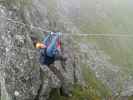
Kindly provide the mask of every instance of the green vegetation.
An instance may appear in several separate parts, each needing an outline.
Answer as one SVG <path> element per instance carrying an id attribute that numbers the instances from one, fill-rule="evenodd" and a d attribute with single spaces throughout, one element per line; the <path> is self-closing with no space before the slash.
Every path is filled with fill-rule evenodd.
<path id="1" fill-rule="evenodd" d="M 127 0 L 128 1 L 120 0 L 114 0 L 110 1 L 103 1 L 99 2 L 99 5 L 101 5 L 101 7 L 93 9 L 93 4 L 89 6 L 88 5 L 92 3 L 90 1 L 89 3 L 84 5 L 84 10 L 82 7 L 81 10 L 82 10 L 80 19 L 73 19 L 73 21 L 78 28 L 79 28 L 82 33 L 89 34 L 111 34 L 132 35 L 133 29 L 133 25 L 132 21 L 133 15 L 131 8 L 132 8 L 130 4 L 133 1 Z M 123 88 L 123 85 L 126 80 L 131 80 L 133 79 L 133 60 L 132 62 L 133 56 L 133 44 L 132 46 L 133 41 L 133 37 L 127 37 L 101 36 L 89 36 L 87 37 L 79 37 L 76 39 L 80 42 L 81 38 L 86 42 L 84 43 L 92 43 L 96 44 L 98 48 L 111 57 L 110 62 L 111 63 L 120 67 L 119 74 L 118 86 L 118 90 L 119 94 L 120 95 Z M 101 93 L 105 93 L 103 92 L 104 88 L 98 88 L 95 86 L 97 85 L 93 86 L 95 83 L 93 83 L 93 80 L 93 79 L 90 78 L 88 83 L 92 83 L 92 84 L 90 84 L 90 87 L 95 87 L 95 88 L 98 92 L 99 89 Z M 115 97 L 112 99 L 110 100 L 121 100 L 122 97 L 118 96 L 119 97 Z M 129 100 L 131 100 L 133 99 L 132 95 L 130 98 L 129 96 Z M 97 12 L 98 14 L 96 15 L 92 12 Z M 96 11 L 101 8 L 100 12 Z M 107 8 L 106 5 L 109 5 Z M 104 94 L 103 95 L 103 97 L 105 97 Z M 92 9 L 89 11 L 87 10 Z M 94 75 L 90 76 L 93 77 L 93 76 Z M 88 70 L 87 71 L 90 73 Z M 101 87 L 103 86 L 98 86 Z M 89 99 L 92 100 L 94 99 Z"/>
<path id="2" fill-rule="evenodd" d="M 83 71 L 85 78 L 86 85 L 85 87 L 79 86 L 81 85 L 74 84 L 74 88 L 72 93 L 72 97 L 66 97 L 60 96 L 59 90 L 55 89 L 51 92 L 51 96 L 50 100 L 101 100 L 106 99 L 110 97 L 111 97 L 112 93 L 111 95 L 111 90 L 104 85 L 103 84 L 100 80 L 97 79 L 91 69 L 88 68 L 90 67 L 84 66 L 82 67 L 84 68 Z"/>

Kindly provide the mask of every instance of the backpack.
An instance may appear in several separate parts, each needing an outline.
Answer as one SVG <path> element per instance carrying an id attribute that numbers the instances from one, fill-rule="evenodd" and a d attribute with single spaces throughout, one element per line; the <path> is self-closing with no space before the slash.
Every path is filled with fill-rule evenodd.
<path id="1" fill-rule="evenodd" d="M 43 42 L 46 46 L 46 48 L 44 48 L 40 49 L 40 55 L 39 60 L 42 65 L 50 65 L 50 64 L 54 63 L 56 56 L 58 55 L 61 50 L 60 51 L 61 47 L 61 42 L 60 33 L 55 33 L 51 34 L 52 33 L 49 34 L 45 37 Z M 56 42 L 55 45 L 55 46 L 56 47 L 52 48 L 51 49 L 52 52 L 51 51 L 50 54 L 47 52 L 51 43 L 53 38 L 55 37 L 53 36 L 57 36 L 57 38 L 55 42 Z M 51 53 L 52 53 L 52 57 L 51 54 Z"/>
<path id="2" fill-rule="evenodd" d="M 57 55 L 58 55 L 58 54 L 61 50 L 61 33 L 60 32 L 54 33 L 52 32 L 50 33 L 45 37 L 43 42 L 46 46 L 46 48 L 50 49 L 50 52 L 47 52 L 47 55 L 51 57 Z M 56 40 L 53 45 L 51 44 L 53 43 L 53 39 L 55 39 L 56 37 Z M 52 45 L 52 47 L 53 48 L 49 47 Z"/>

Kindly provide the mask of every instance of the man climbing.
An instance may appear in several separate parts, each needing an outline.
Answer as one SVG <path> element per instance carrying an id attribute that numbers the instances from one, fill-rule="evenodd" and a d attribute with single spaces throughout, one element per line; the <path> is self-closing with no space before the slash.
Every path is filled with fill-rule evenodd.
<path id="1" fill-rule="evenodd" d="M 58 32 L 53 33 L 55 32 L 51 32 L 44 38 L 43 42 L 39 41 L 37 38 L 33 37 L 31 38 L 33 41 L 34 46 L 40 50 L 40 56 L 39 60 L 42 66 L 43 65 L 47 65 L 51 71 L 53 71 L 56 76 L 57 74 L 57 76 L 62 82 L 64 79 L 64 78 L 59 70 L 58 70 L 54 67 L 54 63 L 56 60 L 60 60 L 61 62 L 61 64 L 64 70 L 65 70 L 65 63 L 66 59 L 67 58 L 63 57 L 62 53 L 61 44 L 61 40 L 60 36 L 61 38 L 61 34 L 62 33 Z"/>
<path id="2" fill-rule="evenodd" d="M 65 66 L 65 62 L 67 59 L 67 58 L 63 56 L 62 52 L 61 41 L 61 33 L 59 32 L 50 32 L 44 39 L 42 42 L 40 41 L 35 37 L 31 37 L 31 38 L 33 42 L 34 46 L 40 50 L 40 57 L 39 62 L 40 60 L 41 65 L 47 65 L 50 70 L 58 77 L 61 82 L 62 86 L 61 84 L 60 92 L 62 96 L 71 96 L 71 92 L 70 94 L 71 91 L 65 89 L 65 92 L 64 89 L 64 80 L 65 78 L 61 72 L 54 66 L 54 62 L 57 60 L 60 60 L 61 62 L 61 64 L 64 70 L 66 71 Z"/>

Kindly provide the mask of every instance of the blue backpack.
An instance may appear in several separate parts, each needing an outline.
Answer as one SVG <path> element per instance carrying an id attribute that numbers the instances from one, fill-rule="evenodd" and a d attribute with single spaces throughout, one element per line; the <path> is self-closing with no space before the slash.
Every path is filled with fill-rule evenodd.
<path id="1" fill-rule="evenodd" d="M 61 33 L 60 32 L 54 33 L 53 32 L 49 33 L 49 35 L 45 38 L 44 39 L 43 43 L 44 43 L 47 49 L 46 52 L 49 57 L 52 57 L 56 55 L 56 53 L 57 55 L 59 51 L 60 53 L 61 45 Z"/>
<path id="2" fill-rule="evenodd" d="M 58 53 L 59 51 L 60 53 L 61 44 L 60 33 L 50 33 L 44 38 L 43 42 L 46 46 L 46 48 L 42 49 L 40 49 L 40 59 L 39 60 L 42 65 L 48 65 L 54 63 L 55 59 L 55 57 Z"/>

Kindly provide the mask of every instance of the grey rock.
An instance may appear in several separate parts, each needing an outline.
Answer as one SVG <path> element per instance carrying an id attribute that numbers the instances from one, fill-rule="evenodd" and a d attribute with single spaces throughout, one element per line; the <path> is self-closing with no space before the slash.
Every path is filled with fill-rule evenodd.
<path id="1" fill-rule="evenodd" d="M 82 73 L 80 69 L 80 66 L 76 66 L 76 62 L 75 64 L 74 61 L 73 44 L 70 45 L 69 42 L 73 40 L 69 41 L 68 37 L 63 36 L 65 42 L 64 43 L 65 46 L 64 51 L 65 55 L 69 58 L 66 63 L 66 71 L 64 71 L 60 63 L 56 62 L 55 66 L 61 73 L 64 78 L 64 80 L 63 81 L 59 80 L 57 76 L 46 66 L 41 66 L 38 61 L 38 51 L 35 50 L 31 41 L 30 36 L 31 35 L 37 32 L 43 33 L 43 29 L 52 30 L 56 29 L 61 30 L 68 30 L 62 27 L 64 24 L 62 20 L 57 19 L 57 20 L 53 18 L 56 13 L 56 11 L 52 14 L 54 15 L 49 15 L 49 5 L 47 1 L 45 0 L 33 0 L 31 7 L 29 8 L 24 7 L 23 9 L 16 8 L 8 9 L 4 6 L 0 6 L 0 60 L 0 79 L 1 89 L 0 87 L 1 93 L 1 100 L 46 100 L 49 98 L 49 94 L 52 88 L 62 88 L 63 91 L 67 93 L 67 92 L 72 91 L 72 86 L 75 81 L 73 80 L 76 80 L 76 82 L 82 83 L 83 81 Z M 42 38 L 42 33 L 39 37 L 37 33 L 38 38 Z M 71 28 L 73 29 L 69 29 L 72 31 L 76 30 L 75 28 Z M 36 27 L 38 28 L 33 28 L 32 26 Z M 54 23 L 59 23 L 60 24 L 56 24 Z"/>

